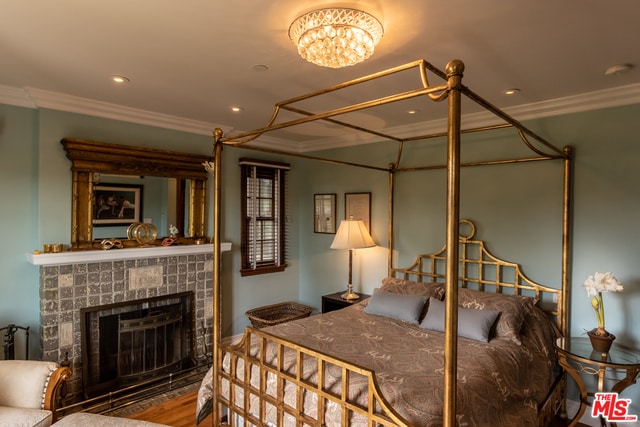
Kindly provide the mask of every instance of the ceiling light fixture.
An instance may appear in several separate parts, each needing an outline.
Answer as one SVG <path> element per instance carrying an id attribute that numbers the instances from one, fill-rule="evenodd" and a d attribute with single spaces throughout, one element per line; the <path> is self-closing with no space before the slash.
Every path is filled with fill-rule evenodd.
<path id="1" fill-rule="evenodd" d="M 520 89 L 516 88 L 511 88 L 503 91 L 504 94 L 507 95 L 514 95 L 520 93 Z"/>
<path id="2" fill-rule="evenodd" d="M 625 73 L 633 69 L 633 65 L 631 64 L 617 64 L 611 66 L 607 68 L 606 69 L 604 73 L 607 76 L 618 75 L 624 73 Z"/>
<path id="3" fill-rule="evenodd" d="M 119 84 L 124 84 L 129 82 L 130 81 L 127 77 L 119 75 L 113 75 L 112 77 L 112 81 Z"/>
<path id="4" fill-rule="evenodd" d="M 289 29 L 289 37 L 297 47 L 299 53 L 304 59 L 317 65 L 332 68 L 339 68 L 356 64 L 365 60 L 373 54 L 375 47 L 380 40 L 384 32 L 381 23 L 373 16 L 363 11 L 346 8 L 326 8 L 309 12 L 295 19 Z"/>

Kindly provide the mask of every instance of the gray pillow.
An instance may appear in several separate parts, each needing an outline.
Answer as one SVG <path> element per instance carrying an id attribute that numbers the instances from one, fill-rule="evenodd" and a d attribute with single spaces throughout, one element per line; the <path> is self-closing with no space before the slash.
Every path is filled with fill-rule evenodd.
<path id="1" fill-rule="evenodd" d="M 364 310 L 365 313 L 397 319 L 412 323 L 417 324 L 423 308 L 426 301 L 426 297 L 421 295 L 409 295 L 397 294 L 379 290 L 375 290 L 367 305 Z"/>
<path id="2" fill-rule="evenodd" d="M 504 294 L 485 292 L 464 288 L 458 289 L 458 305 L 466 308 L 486 310 L 492 310 L 500 312 L 495 329 L 495 336 L 501 338 L 508 338 L 520 345 L 520 333 L 525 318 L 532 310 L 537 301 L 533 298 L 525 296 Z"/>
<path id="3" fill-rule="evenodd" d="M 458 335 L 470 339 L 484 342 L 488 342 L 491 329 L 497 318 L 500 313 L 497 311 L 488 310 L 470 309 L 458 307 Z M 434 298 L 430 298 L 427 314 L 420 324 L 421 328 L 444 332 L 445 326 L 445 302 L 439 300 Z"/>

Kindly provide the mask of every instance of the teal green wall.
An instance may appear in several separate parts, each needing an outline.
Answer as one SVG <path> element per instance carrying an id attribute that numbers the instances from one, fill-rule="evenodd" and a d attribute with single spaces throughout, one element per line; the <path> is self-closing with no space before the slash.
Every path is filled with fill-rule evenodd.
<path id="1" fill-rule="evenodd" d="M 473 220 L 477 227 L 476 237 L 490 241 L 490 248 L 497 256 L 523 262 L 525 270 L 536 280 L 559 288 L 561 251 L 563 162 L 558 161 L 462 168 L 460 216 Z M 443 247 L 445 240 L 446 200 L 446 169 L 423 171 L 395 173 L 394 238 L 394 266 L 410 266 L 418 254 L 438 251 Z M 388 173 L 367 169 L 309 163 L 306 174 L 309 193 L 338 192 L 338 218 L 344 218 L 344 192 L 372 191 L 372 235 L 381 248 L 356 251 L 360 258 L 354 260 L 354 270 L 361 274 L 354 276 L 354 287 L 370 294 L 386 273 L 388 240 L 387 231 L 389 201 L 388 196 L 389 182 Z M 347 253 L 326 252 L 332 238 L 307 232 L 309 239 L 305 239 L 301 249 L 301 257 L 306 260 L 301 277 L 313 283 L 301 290 L 301 297 L 318 298 L 328 285 L 340 290 L 347 281 Z M 514 131 L 500 131 L 489 134 L 477 134 L 464 136 L 462 161 L 495 159 L 496 153 L 518 154 L 521 150 L 506 141 L 513 141 Z M 404 144 L 401 167 L 447 164 L 444 140 Z M 369 144 L 365 149 L 367 157 L 373 158 L 375 166 L 383 166 L 396 160 L 398 144 L 394 143 Z M 322 271 L 321 262 L 336 263 L 336 268 L 343 271 L 336 282 L 321 286 L 324 279 L 313 273 Z M 314 154 L 363 162 L 362 147 Z M 311 208 L 307 203 L 308 217 L 312 218 Z M 310 223 L 302 233 L 313 228 Z"/>
<path id="2" fill-rule="evenodd" d="M 31 327 L 31 348 L 38 350 L 39 322 L 38 316 L 39 302 L 38 269 L 26 262 L 26 254 L 38 245 L 38 190 L 37 111 L 29 109 L 0 105 L 0 199 L 0 222 L 2 229 L 0 244 L 0 325 L 5 326 L 10 323 Z"/>
<path id="3" fill-rule="evenodd" d="M 337 219 L 344 217 L 344 193 L 372 192 L 372 235 L 380 247 L 356 251 L 354 258 L 354 283 L 357 291 L 372 292 L 386 273 L 388 173 L 224 147 L 223 156 L 223 240 L 233 243 L 232 253 L 223 255 L 223 317 L 226 334 L 239 333 L 248 322 L 243 312 L 254 307 L 293 299 L 320 308 L 320 296 L 346 288 L 347 253 L 329 249 L 333 235 L 313 233 L 313 193 L 337 193 Z M 38 268 L 27 263 L 25 255 L 45 243 L 69 242 L 71 207 L 71 168 L 59 141 L 63 136 L 205 154 L 211 154 L 211 141 L 209 137 L 69 113 L 0 105 L 0 185 L 2 200 L 0 211 L 4 231 L 0 248 L 0 326 L 11 322 L 39 328 Z M 595 325 L 595 317 L 581 283 L 594 271 L 611 271 L 624 283 L 624 293 L 605 295 L 607 329 L 615 333 L 620 342 L 640 348 L 640 273 L 637 262 L 640 246 L 636 224 L 640 211 L 640 199 L 637 188 L 640 181 L 640 104 L 548 118 L 526 123 L 557 146 L 572 145 L 576 151 L 573 205 L 573 268 L 570 293 L 570 334 L 578 336 Z M 487 238 L 495 255 L 523 263 L 525 273 L 538 282 L 559 286 L 561 236 L 562 166 L 559 161 L 465 169 L 461 178 L 461 216 L 476 221 L 478 238 Z M 287 216 L 289 268 L 283 273 L 243 278 L 239 277 L 239 157 L 245 156 L 290 161 Z M 417 253 L 439 250 L 444 242 L 445 173 L 441 170 L 398 174 L 396 178 L 396 264 L 407 265 Z M 518 151 L 508 130 L 489 135 L 465 135 L 462 160 L 476 160 L 486 153 L 492 154 Z M 384 167 L 396 158 L 396 143 L 382 143 L 317 153 Z M 427 157 L 436 165 L 444 162 L 444 142 L 435 140 L 405 145 L 405 165 L 418 165 Z M 639 391 L 628 389 L 635 402 L 640 402 Z M 33 348 L 38 348 L 37 333 L 33 333 Z"/>

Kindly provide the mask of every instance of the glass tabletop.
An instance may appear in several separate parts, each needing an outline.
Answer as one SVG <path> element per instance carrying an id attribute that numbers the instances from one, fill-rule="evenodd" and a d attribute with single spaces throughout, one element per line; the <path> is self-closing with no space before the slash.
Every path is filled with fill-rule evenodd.
<path id="1" fill-rule="evenodd" d="M 605 363 L 609 365 L 629 366 L 640 365 L 640 351 L 636 350 L 614 342 L 609 352 L 605 353 L 594 351 L 588 338 L 581 337 L 577 338 L 572 337 L 570 338 L 558 338 L 556 342 L 556 347 L 560 350 L 583 359 L 597 363 Z"/>

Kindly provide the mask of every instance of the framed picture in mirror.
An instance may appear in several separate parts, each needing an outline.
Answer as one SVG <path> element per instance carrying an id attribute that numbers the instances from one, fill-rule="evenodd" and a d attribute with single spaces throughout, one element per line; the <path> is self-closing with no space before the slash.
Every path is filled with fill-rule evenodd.
<path id="1" fill-rule="evenodd" d="M 105 183 L 94 186 L 93 203 L 93 224 L 96 226 L 102 226 L 125 225 L 135 222 L 142 222 L 142 197 L 143 185 L 115 184 L 109 184 Z"/>
<path id="2" fill-rule="evenodd" d="M 336 234 L 336 194 L 314 194 L 314 232 L 319 233 Z"/>

